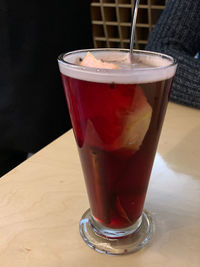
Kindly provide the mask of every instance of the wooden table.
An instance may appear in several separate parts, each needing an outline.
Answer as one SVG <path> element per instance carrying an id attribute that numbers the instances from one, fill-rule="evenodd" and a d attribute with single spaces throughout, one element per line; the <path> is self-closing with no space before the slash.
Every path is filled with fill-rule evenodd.
<path id="1" fill-rule="evenodd" d="M 150 245 L 134 254 L 123 256 L 110 256 L 101 254 L 94 251 L 83 242 L 79 233 L 79 220 L 82 214 L 88 207 L 87 196 L 72 131 L 65 134 L 0 179 L 0 267 L 31 267 L 102 266 L 107 267 L 112 266 L 117 267 L 122 266 L 175 267 L 195 267 L 200 266 L 200 142 L 200 111 L 170 103 L 168 109 L 154 166 L 145 206 L 151 213 L 155 222 L 155 232 Z"/>

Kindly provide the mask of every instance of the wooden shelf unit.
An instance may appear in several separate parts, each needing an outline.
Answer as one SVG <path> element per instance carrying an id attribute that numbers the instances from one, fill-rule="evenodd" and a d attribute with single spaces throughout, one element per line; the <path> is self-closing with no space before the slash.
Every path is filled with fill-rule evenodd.
<path id="1" fill-rule="evenodd" d="M 91 15 L 93 31 L 93 39 L 95 48 L 110 47 L 129 48 L 130 31 L 132 15 L 134 4 L 134 0 L 93 0 L 91 4 Z M 144 49 L 150 34 L 153 28 L 162 12 L 165 7 L 167 0 L 140 0 L 136 25 L 135 42 L 135 49 Z"/>

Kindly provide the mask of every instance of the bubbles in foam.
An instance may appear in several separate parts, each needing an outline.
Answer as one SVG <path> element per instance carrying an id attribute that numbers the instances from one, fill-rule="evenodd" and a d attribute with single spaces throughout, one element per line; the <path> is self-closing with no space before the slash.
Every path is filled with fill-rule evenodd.
<path id="1" fill-rule="evenodd" d="M 90 52 L 98 59 L 102 59 L 102 60 L 116 64 L 120 65 L 120 69 L 100 69 L 85 67 L 79 65 L 81 59 L 86 55 L 87 51 L 77 51 L 69 53 L 59 57 L 59 67 L 62 74 L 75 78 L 94 82 L 111 83 L 123 83 L 127 84 L 134 83 L 134 84 L 141 83 L 146 83 L 164 80 L 168 79 L 173 77 L 176 69 L 176 65 L 171 57 L 156 53 L 143 51 L 135 51 L 135 60 L 134 64 L 130 64 L 128 50 L 107 49 L 109 50 L 94 49 Z"/>

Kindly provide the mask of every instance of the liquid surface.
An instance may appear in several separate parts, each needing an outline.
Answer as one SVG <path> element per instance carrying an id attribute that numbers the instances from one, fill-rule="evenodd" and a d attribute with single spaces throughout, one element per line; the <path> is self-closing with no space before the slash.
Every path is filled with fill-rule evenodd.
<path id="1" fill-rule="evenodd" d="M 131 84 L 146 83 L 170 79 L 175 74 L 176 67 L 172 58 L 158 54 L 148 53 L 143 53 L 135 52 L 135 63 L 130 65 L 129 54 L 126 50 L 120 50 L 117 52 L 111 51 L 107 53 L 103 51 L 99 50 L 95 50 L 91 52 L 98 59 L 108 62 L 116 64 L 122 68 L 115 70 L 109 69 L 91 68 L 87 67 L 79 66 L 80 60 L 84 58 L 87 52 L 88 51 L 82 52 L 69 54 L 65 55 L 59 65 L 61 73 L 68 76 L 82 80 L 84 80 L 102 83 L 122 83 Z"/>

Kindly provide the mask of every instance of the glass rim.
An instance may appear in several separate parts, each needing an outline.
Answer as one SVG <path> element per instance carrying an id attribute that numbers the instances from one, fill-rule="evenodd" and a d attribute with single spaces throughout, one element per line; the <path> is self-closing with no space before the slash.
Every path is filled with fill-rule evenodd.
<path id="1" fill-rule="evenodd" d="M 83 49 L 77 50 L 61 53 L 58 57 L 58 62 L 74 69 L 82 69 L 83 71 L 83 66 L 72 63 L 65 60 L 64 57 L 66 57 L 75 54 L 91 52 L 99 52 L 108 51 L 112 52 L 113 51 L 129 53 L 129 49 L 121 48 L 92 48 L 90 49 Z M 140 72 L 150 70 L 158 70 L 163 69 L 163 70 L 174 66 L 177 65 L 177 60 L 175 59 L 171 56 L 163 53 L 145 50 L 141 50 L 133 49 L 133 55 L 136 54 L 148 55 L 153 56 L 157 56 L 161 58 L 169 61 L 169 64 L 167 64 L 163 66 L 152 66 L 145 68 L 136 68 L 135 67 L 134 72 Z M 84 66 L 84 70 L 87 71 L 93 71 L 97 69 L 108 72 L 113 73 L 119 73 L 125 69 L 101 69 L 93 67 Z"/>

